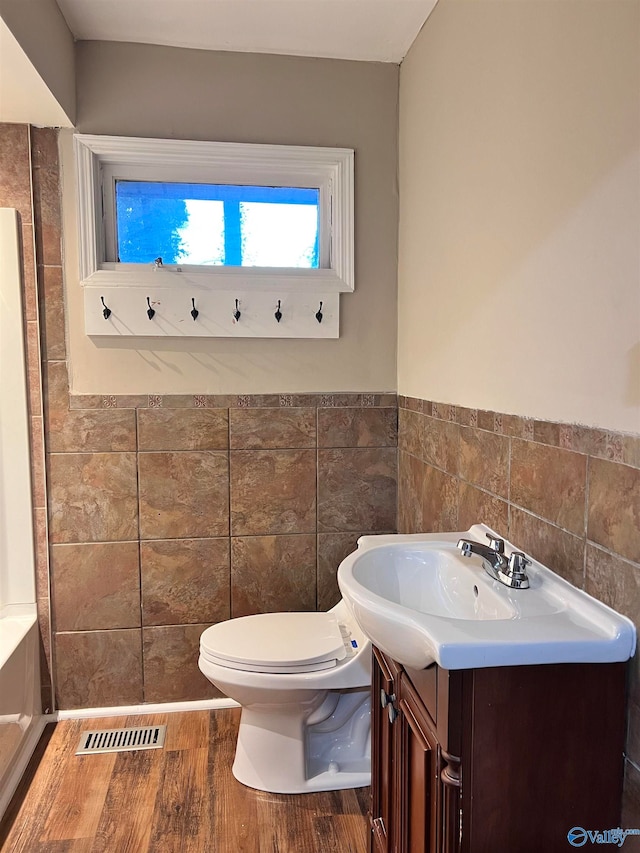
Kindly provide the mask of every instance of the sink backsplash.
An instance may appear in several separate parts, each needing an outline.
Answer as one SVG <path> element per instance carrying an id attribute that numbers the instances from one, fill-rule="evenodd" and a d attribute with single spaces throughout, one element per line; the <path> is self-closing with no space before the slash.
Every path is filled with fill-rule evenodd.
<path id="1" fill-rule="evenodd" d="M 537 420 L 399 395 L 398 531 L 402 533 L 464 530 L 480 520 L 580 588 L 632 619 L 640 628 L 640 437 L 574 425 Z M 631 662 L 626 758 L 625 807 L 626 827 L 640 823 L 640 666 L 638 653 Z"/>

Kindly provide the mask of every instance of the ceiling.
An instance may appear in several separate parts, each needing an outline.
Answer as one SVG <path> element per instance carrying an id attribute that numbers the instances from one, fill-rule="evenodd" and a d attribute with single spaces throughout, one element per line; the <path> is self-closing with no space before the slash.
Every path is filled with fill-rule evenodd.
<path id="1" fill-rule="evenodd" d="M 56 0 L 75 39 L 132 42 L 214 50 L 266 53 L 400 63 L 438 0 Z"/>
<path id="2" fill-rule="evenodd" d="M 50 0 L 57 3 L 75 40 L 102 40 L 165 45 L 191 48 L 400 63 L 438 0 Z M 0 121 L 37 124 L 49 126 L 72 126 L 70 120 L 4 21 L 0 16 Z"/>

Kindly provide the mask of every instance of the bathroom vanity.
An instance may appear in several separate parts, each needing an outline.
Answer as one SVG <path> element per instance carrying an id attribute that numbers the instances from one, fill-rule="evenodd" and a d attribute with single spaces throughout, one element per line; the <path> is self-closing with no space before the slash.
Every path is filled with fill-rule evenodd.
<path id="1" fill-rule="evenodd" d="M 635 653 L 636 631 L 630 620 L 575 587 L 482 525 L 475 525 L 465 532 L 361 537 L 357 550 L 340 563 L 337 582 L 360 627 L 373 644 L 371 853 L 553 853 L 571 848 L 567 834 L 575 827 L 602 832 L 619 827 L 623 778 L 626 661 Z"/>
<path id="2" fill-rule="evenodd" d="M 404 667 L 374 647 L 372 674 L 372 736 L 371 853 L 553 853 L 570 849 L 566 834 L 575 826 L 599 831 L 619 827 L 622 789 L 625 712 L 625 663 L 561 664 L 446 670 L 435 663 L 423 670 Z"/>

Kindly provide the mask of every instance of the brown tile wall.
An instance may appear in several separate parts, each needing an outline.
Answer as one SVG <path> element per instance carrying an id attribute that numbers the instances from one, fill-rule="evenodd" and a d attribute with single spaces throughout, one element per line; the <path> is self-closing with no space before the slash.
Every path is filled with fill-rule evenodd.
<path id="1" fill-rule="evenodd" d="M 396 395 L 359 395 L 283 397 L 174 397 L 122 398 L 83 398 L 86 409 L 70 408 L 65 362 L 49 362 L 46 408 L 49 416 L 50 538 L 56 688 L 60 708 L 69 708 L 206 698 L 218 694 L 197 669 L 199 635 L 207 625 L 231 617 L 269 611 L 326 609 L 337 601 L 336 567 L 362 533 L 396 530 Z"/>
<path id="2" fill-rule="evenodd" d="M 43 291 L 53 291 L 61 280 L 61 260 L 58 231 L 58 250 L 49 207 L 44 200 L 47 195 L 46 187 L 51 177 L 49 139 L 46 132 L 24 125 L 0 123 L 0 206 L 18 209 L 21 237 L 24 330 L 28 380 L 28 396 L 32 466 L 32 485 L 36 566 L 36 591 L 40 630 L 40 665 L 43 708 L 46 712 L 52 708 L 52 696 L 47 533 L 47 515 L 40 341 L 47 333 L 47 317 L 44 311 Z"/>
<path id="3" fill-rule="evenodd" d="M 398 530 L 402 532 L 461 530 L 482 521 L 576 585 L 632 619 L 640 628 L 640 435 L 628 435 L 566 424 L 537 421 L 517 416 L 465 408 L 401 396 L 399 400 Z M 640 655 L 636 654 L 630 666 L 623 826 L 636 826 L 640 807 L 636 798 L 640 785 Z"/>
<path id="4" fill-rule="evenodd" d="M 42 638 L 45 705 L 64 709 L 207 698 L 216 692 L 196 667 L 199 636 L 206 626 L 229 617 L 273 610 L 330 608 L 338 599 L 336 567 L 363 533 L 396 531 L 397 395 L 393 394 L 71 396 L 69 392 L 63 289 L 60 189 L 56 130 L 0 124 L 0 203 L 20 210 L 24 238 L 25 336 L 28 346 L 36 530 L 38 538 L 38 602 Z"/>

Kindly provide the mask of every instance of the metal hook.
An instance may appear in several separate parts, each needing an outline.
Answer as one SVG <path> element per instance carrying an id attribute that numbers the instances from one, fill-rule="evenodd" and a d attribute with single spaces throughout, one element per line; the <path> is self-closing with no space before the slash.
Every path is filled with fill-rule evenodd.
<path id="1" fill-rule="evenodd" d="M 195 304 L 195 298 L 192 298 L 192 309 L 190 313 L 194 321 L 196 320 L 199 315 L 199 311 L 196 309 Z"/>
<path id="2" fill-rule="evenodd" d="M 277 309 L 274 315 L 278 323 L 281 321 L 283 315 L 280 309 L 281 304 L 281 300 L 278 300 L 277 307 Z"/>
<path id="3" fill-rule="evenodd" d="M 236 297 L 235 302 L 235 310 L 233 314 L 234 317 L 236 321 L 240 321 L 239 320 L 241 316 L 241 313 L 238 306 L 239 306 L 239 301 Z"/>
<path id="4" fill-rule="evenodd" d="M 156 312 L 155 311 L 151 306 L 149 297 L 147 297 L 147 302 L 148 306 L 147 315 L 150 321 L 153 318 Z"/>
<path id="5" fill-rule="evenodd" d="M 319 308 L 315 315 L 316 320 L 317 319 L 318 323 L 321 323 L 323 318 L 322 307 L 323 303 L 321 300 L 320 303 Z"/>
<path id="6" fill-rule="evenodd" d="M 101 300 L 103 307 L 103 316 L 105 320 L 107 320 L 113 311 L 106 306 L 103 295 L 102 297 L 101 295 Z"/>

